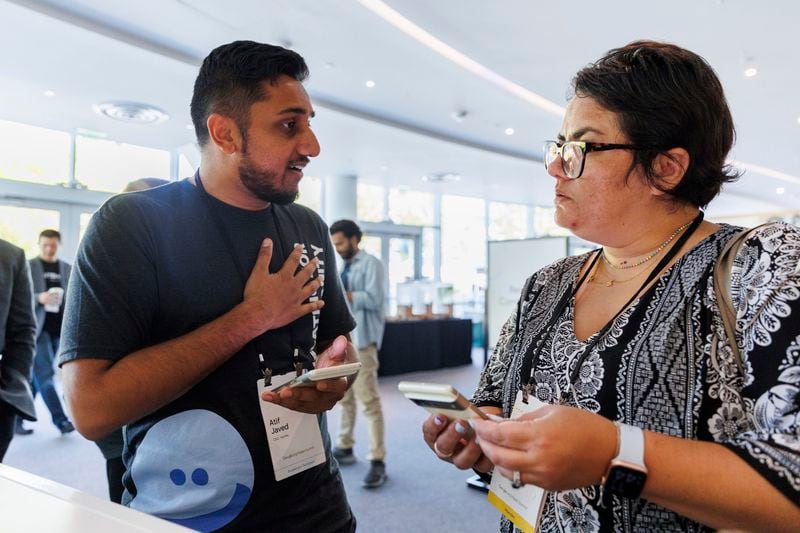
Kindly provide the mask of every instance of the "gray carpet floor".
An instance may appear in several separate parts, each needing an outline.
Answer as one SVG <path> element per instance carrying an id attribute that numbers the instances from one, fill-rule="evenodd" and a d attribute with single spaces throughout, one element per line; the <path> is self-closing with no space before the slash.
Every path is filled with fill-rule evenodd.
<path id="1" fill-rule="evenodd" d="M 356 426 L 356 464 L 341 468 L 351 506 L 357 518 L 359 531 L 394 533 L 447 531 L 451 532 L 497 532 L 500 515 L 486 499 L 485 493 L 467 487 L 465 481 L 472 473 L 459 470 L 438 460 L 428 449 L 421 437 L 421 423 L 427 416 L 425 411 L 414 405 L 397 391 L 397 383 L 402 380 L 427 381 L 452 384 L 467 396 L 471 396 L 483 359 L 482 351 L 473 352 L 475 365 L 380 378 L 380 387 L 386 425 L 387 468 L 388 480 L 382 488 L 370 490 L 360 487 L 369 466 L 365 459 L 368 441 L 365 421 L 360 412 Z M 35 430 L 32 435 L 15 437 L 5 458 L 6 464 L 103 498 L 107 496 L 104 461 L 96 446 L 75 433 L 62 437 L 53 425 L 41 398 L 37 398 L 38 422 L 27 425 Z M 328 422 L 331 433 L 336 436 L 340 415 L 338 406 L 330 413 Z"/>

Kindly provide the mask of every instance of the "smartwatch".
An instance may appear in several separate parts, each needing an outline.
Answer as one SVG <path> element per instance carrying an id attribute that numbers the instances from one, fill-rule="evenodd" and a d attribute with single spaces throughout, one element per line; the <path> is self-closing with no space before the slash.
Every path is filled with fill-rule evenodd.
<path id="1" fill-rule="evenodd" d="M 647 477 L 648 471 L 644 463 L 644 431 L 640 428 L 616 422 L 618 437 L 618 454 L 611 461 L 607 471 L 602 481 L 604 489 L 612 494 L 626 498 L 635 499 L 639 497 L 644 487 Z"/>

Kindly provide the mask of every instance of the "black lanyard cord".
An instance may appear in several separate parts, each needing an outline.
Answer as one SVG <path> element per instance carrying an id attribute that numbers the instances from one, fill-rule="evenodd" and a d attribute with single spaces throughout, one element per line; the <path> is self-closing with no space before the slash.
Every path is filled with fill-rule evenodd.
<path id="1" fill-rule="evenodd" d="M 545 335 L 558 319 L 561 315 L 566 307 L 585 281 L 589 274 L 595 266 L 601 254 L 601 249 L 598 249 L 588 268 L 571 290 L 564 293 L 555 308 L 548 323 L 540 332 Z M 520 377 L 530 376 L 533 367 L 537 364 L 542 347 L 538 341 L 542 339 L 534 339 L 531 343 L 526 351 L 520 373 Z M 523 312 L 522 303 L 527 295 L 525 290 L 518 304 L 516 335 L 522 330 L 520 326 Z M 520 383 L 524 382 L 521 378 Z"/>
<path id="2" fill-rule="evenodd" d="M 195 179 L 198 189 L 202 194 L 218 232 L 235 267 L 241 279 L 243 292 L 250 274 L 241 262 L 240 257 L 236 253 L 232 241 L 225 228 L 218 212 L 214 207 L 210 195 L 204 187 L 198 170 L 195 175 Z M 279 224 L 274 205 L 270 205 L 270 209 L 277 236 L 273 239 L 276 253 L 285 260 L 287 256 L 282 232 Z M 288 326 L 293 362 L 297 370 L 304 362 L 300 355 L 300 350 L 295 341 L 295 321 Z M 263 345 L 265 341 L 266 332 L 251 340 L 251 344 L 259 359 L 259 366 L 263 372 L 272 370 L 266 368 L 266 364 L 263 359 Z"/>
<path id="3" fill-rule="evenodd" d="M 579 376 L 581 367 L 592 351 L 611 328 L 616 319 L 639 297 L 644 289 L 657 277 L 664 268 L 676 255 L 703 221 L 704 213 L 700 211 L 685 232 L 673 245 L 633 295 L 593 338 L 587 345 L 577 359 L 570 375 L 570 387 L 574 386 Z M 588 268 L 575 286 L 572 291 L 565 292 L 545 328 L 541 329 L 543 336 L 547 334 L 563 313 L 565 308 L 577 293 L 603 253 L 600 248 Z M 534 340 L 526 351 L 520 373 L 520 385 L 526 387 L 528 392 L 534 381 L 532 371 L 537 365 L 544 343 Z"/>

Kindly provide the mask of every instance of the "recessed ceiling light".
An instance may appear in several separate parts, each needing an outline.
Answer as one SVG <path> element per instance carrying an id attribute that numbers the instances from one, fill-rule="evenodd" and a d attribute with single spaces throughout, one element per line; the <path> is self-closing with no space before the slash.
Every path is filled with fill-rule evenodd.
<path id="1" fill-rule="evenodd" d="M 514 129 L 509 127 L 504 130 L 505 134 L 511 136 L 509 135 L 513 135 L 515 131 Z"/>
<path id="2" fill-rule="evenodd" d="M 375 83 L 373 80 L 369 80 L 365 82 L 366 87 L 371 88 L 375 87 Z"/>
<path id="3" fill-rule="evenodd" d="M 169 119 L 169 115 L 165 112 L 153 106 L 146 104 L 134 102 L 118 102 L 107 102 L 93 106 L 94 110 L 99 114 L 117 120 L 130 123 L 159 123 Z"/>
<path id="4" fill-rule="evenodd" d="M 44 96 L 51 98 L 55 96 L 56 93 L 52 90 L 48 90 L 50 89 L 43 91 Z"/>
<path id="5" fill-rule="evenodd" d="M 781 195 L 785 193 L 785 188 L 783 187 L 779 187 L 775 189 L 776 194 L 777 194 Z"/>
<path id="6" fill-rule="evenodd" d="M 800 116 L 798 116 L 797 121 L 800 125 Z"/>
<path id="7" fill-rule="evenodd" d="M 383 166 L 380 166 L 380 170 L 383 172 L 387 171 L 389 168 L 389 167 L 385 165 L 381 165 Z"/>
<path id="8" fill-rule="evenodd" d="M 186 126 L 185 126 L 187 130 L 194 130 L 194 125 L 192 124 L 186 124 Z"/>
<path id="9" fill-rule="evenodd" d="M 753 67 L 749 67 L 744 70 L 744 75 L 749 78 L 755 77 L 758 73 L 758 72 L 757 68 Z"/>

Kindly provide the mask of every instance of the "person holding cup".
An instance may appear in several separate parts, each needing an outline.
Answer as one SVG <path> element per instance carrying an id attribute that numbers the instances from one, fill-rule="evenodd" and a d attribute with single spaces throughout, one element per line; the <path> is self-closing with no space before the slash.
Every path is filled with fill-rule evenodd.
<path id="1" fill-rule="evenodd" d="M 64 306 L 64 290 L 68 283 L 71 269 L 71 265 L 57 258 L 61 237 L 60 233 L 53 229 L 45 229 L 39 234 L 38 244 L 40 251 L 39 256 L 29 261 L 33 284 L 37 326 L 36 335 L 36 349 L 33 368 L 33 394 L 41 393 L 47 407 L 51 414 L 53 423 L 63 435 L 74 431 L 74 426 L 65 413 L 58 393 L 55 389 L 53 363 L 59 347 Z M 16 432 L 23 435 L 32 433 L 32 429 L 22 427 L 22 419 L 18 419 Z"/>

